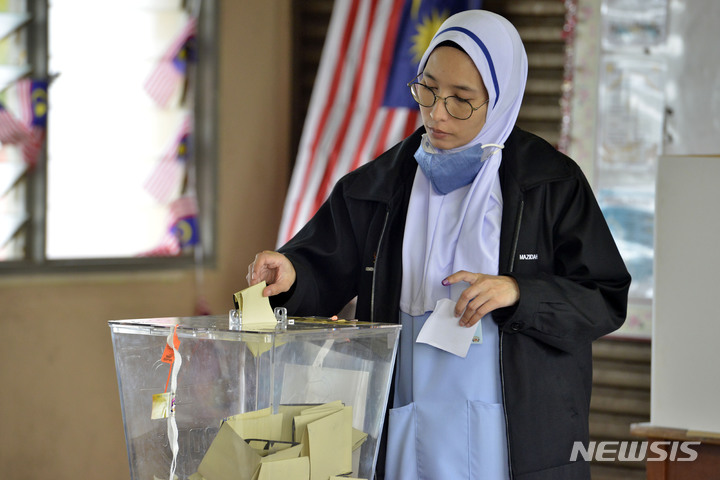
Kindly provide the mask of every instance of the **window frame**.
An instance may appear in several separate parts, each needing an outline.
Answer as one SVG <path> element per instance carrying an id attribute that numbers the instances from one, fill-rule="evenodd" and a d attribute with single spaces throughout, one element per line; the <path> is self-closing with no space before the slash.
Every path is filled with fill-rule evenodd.
<path id="1" fill-rule="evenodd" d="M 196 41 L 197 63 L 193 74 L 195 78 L 193 111 L 195 127 L 193 134 L 193 148 L 189 166 L 194 170 L 198 208 L 200 244 L 176 256 L 166 256 L 60 259 L 48 259 L 45 254 L 46 242 L 47 166 L 46 144 L 42 149 L 35 167 L 27 171 L 21 180 L 26 182 L 26 210 L 29 218 L 26 225 L 25 254 L 23 259 L 0 261 L 0 274 L 37 274 L 90 272 L 141 271 L 176 269 L 187 269 L 200 266 L 214 266 L 216 261 L 216 220 L 217 186 L 218 90 L 219 0 L 203 0 L 200 4 Z M 25 28 L 27 41 L 28 61 L 32 69 L 32 75 L 39 78 L 46 78 L 51 74 L 48 70 L 48 0 L 29 0 L 27 6 L 32 19 Z"/>

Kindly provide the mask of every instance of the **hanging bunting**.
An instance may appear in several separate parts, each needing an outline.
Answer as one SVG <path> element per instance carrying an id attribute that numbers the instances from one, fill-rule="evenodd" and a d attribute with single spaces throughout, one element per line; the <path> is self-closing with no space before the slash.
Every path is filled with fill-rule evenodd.
<path id="1" fill-rule="evenodd" d="M 4 105 L 0 104 L 0 143 L 7 144 L 18 144 L 25 140 L 29 134 L 29 130 L 25 125 L 25 124 L 15 117 L 11 112 L 6 109 Z"/>
<path id="2" fill-rule="evenodd" d="M 17 82 L 17 89 L 20 106 L 20 112 L 21 120 L 26 127 L 28 134 L 19 144 L 21 144 L 24 161 L 32 167 L 36 165 L 46 137 L 48 105 L 48 80 L 25 78 Z"/>
<path id="3" fill-rule="evenodd" d="M 168 204 L 169 210 L 166 233 L 157 247 L 140 256 L 176 256 L 190 249 L 194 255 L 197 287 L 195 314 L 200 315 L 210 314 L 210 310 L 203 293 L 203 250 L 200 245 L 198 210 L 197 201 L 194 194 L 195 190 L 194 169 L 188 164 L 192 159 L 193 121 L 192 113 L 188 113 L 184 118 L 179 130 L 144 184 L 145 190 L 161 204 Z M 200 2 L 195 2 L 195 7 L 183 29 L 179 32 L 146 81 L 144 86 L 146 91 L 159 107 L 166 108 L 175 100 L 189 112 L 193 111 L 193 96 L 187 94 L 192 91 L 191 81 L 194 76 L 191 71 L 197 60 L 196 35 Z M 179 193 L 180 197 L 172 201 Z"/>
<path id="4" fill-rule="evenodd" d="M 186 194 L 172 202 L 169 206 L 169 211 L 167 219 L 167 226 L 166 233 L 157 246 L 148 252 L 142 253 L 138 256 L 176 256 L 180 254 L 184 248 L 198 245 L 200 240 L 199 234 L 198 211 L 197 201 L 195 195 L 190 194 Z"/>
<path id="5" fill-rule="evenodd" d="M 190 115 L 186 115 L 183 120 L 174 139 L 167 147 L 161 159 L 144 184 L 145 190 L 159 202 L 164 204 L 169 202 L 179 191 L 187 165 L 187 161 L 190 150 L 190 145 L 192 134 L 192 119 Z"/>
<path id="6" fill-rule="evenodd" d="M 185 84 L 187 71 L 190 61 L 194 61 L 195 53 L 195 36 L 197 23 L 195 17 L 190 17 L 157 64 L 144 84 L 144 88 L 149 95 L 159 106 L 164 108 L 168 106 L 171 99 L 178 89 Z"/>
<path id="7" fill-rule="evenodd" d="M 194 195 L 186 194 L 173 202 L 170 206 L 170 234 L 176 239 L 177 243 L 180 248 L 197 245 L 199 242 L 198 221 L 198 208 L 197 201 Z"/>

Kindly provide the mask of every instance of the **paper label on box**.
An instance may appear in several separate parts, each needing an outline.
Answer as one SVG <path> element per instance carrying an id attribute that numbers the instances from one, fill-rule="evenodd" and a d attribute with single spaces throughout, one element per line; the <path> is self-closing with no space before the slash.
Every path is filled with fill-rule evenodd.
<path id="1" fill-rule="evenodd" d="M 171 412 L 172 406 L 172 401 L 173 401 L 171 392 L 164 392 L 166 393 L 153 394 L 152 405 L 151 419 L 158 419 L 167 418 Z"/>

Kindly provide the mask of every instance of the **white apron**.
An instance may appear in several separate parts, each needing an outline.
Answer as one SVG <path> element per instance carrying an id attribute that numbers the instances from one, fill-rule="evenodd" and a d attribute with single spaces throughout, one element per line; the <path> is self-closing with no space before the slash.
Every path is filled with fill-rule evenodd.
<path id="1" fill-rule="evenodd" d="M 394 480 L 435 480 L 442 479 L 463 480 L 467 479 L 502 480 L 509 478 L 505 426 L 501 397 L 499 374 L 498 330 L 489 314 L 482 319 L 482 343 L 470 347 L 465 359 L 423 343 L 414 342 L 429 313 L 419 317 L 413 317 L 401 312 L 402 332 L 397 367 L 393 407 L 390 411 L 385 477 Z"/>

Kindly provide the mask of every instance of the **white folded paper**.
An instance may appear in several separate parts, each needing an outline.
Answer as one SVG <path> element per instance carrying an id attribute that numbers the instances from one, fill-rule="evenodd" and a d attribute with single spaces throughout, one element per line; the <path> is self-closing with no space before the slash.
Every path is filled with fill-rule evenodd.
<path id="1" fill-rule="evenodd" d="M 425 343 L 458 356 L 465 358 L 476 332 L 478 325 L 471 327 L 464 327 L 459 324 L 459 317 L 454 316 L 454 309 L 456 302 L 447 298 L 438 300 L 433 312 L 427 319 L 418 335 L 416 342 L 421 343 Z"/>

